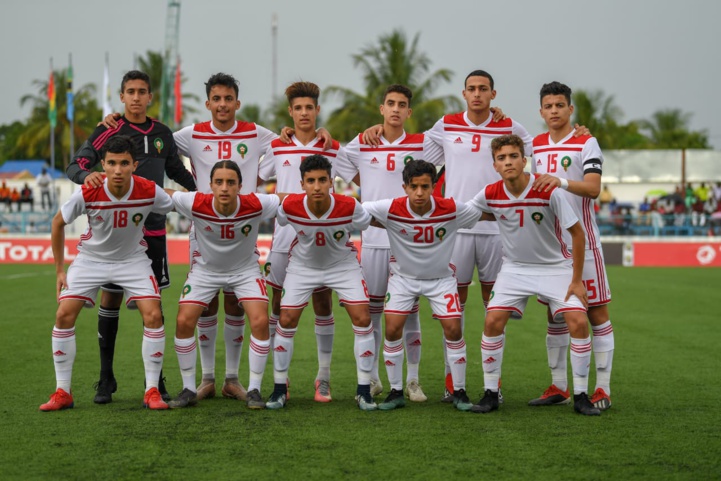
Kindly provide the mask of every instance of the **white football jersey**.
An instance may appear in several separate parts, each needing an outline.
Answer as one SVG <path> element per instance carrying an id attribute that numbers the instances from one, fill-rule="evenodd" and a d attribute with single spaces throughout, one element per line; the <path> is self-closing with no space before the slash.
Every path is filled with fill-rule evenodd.
<path id="1" fill-rule="evenodd" d="M 292 272 L 294 266 L 319 269 L 325 269 L 354 258 L 357 263 L 357 250 L 350 238 L 350 230 L 364 230 L 370 225 L 371 217 L 354 198 L 331 193 L 331 206 L 327 212 L 319 218 L 310 212 L 306 203 L 306 194 L 291 194 L 285 197 L 278 210 L 277 219 L 281 226 L 291 225 L 297 234 L 291 245 L 287 272 Z"/>
<path id="2" fill-rule="evenodd" d="M 144 257 L 148 246 L 143 238 L 145 220 L 150 212 L 165 214 L 172 210 L 173 205 L 169 196 L 152 181 L 132 175 L 130 189 L 122 199 L 115 198 L 108 189 L 106 178 L 102 188 L 95 188 L 83 186 L 72 194 L 70 198 L 60 209 L 64 222 L 70 224 L 83 213 L 88 215 L 88 227 L 81 236 L 77 247 L 81 256 L 98 262 L 121 263 L 131 262 Z"/>
<path id="3" fill-rule="evenodd" d="M 443 149 L 422 134 L 404 134 L 393 142 L 389 142 L 381 136 L 381 145 L 374 147 L 363 143 L 362 133 L 340 149 L 334 168 L 337 175 L 349 183 L 359 172 L 361 183 L 361 198 L 363 202 L 397 198 L 404 195 L 402 173 L 404 167 L 409 160 L 424 160 L 438 166 L 443 164 Z M 362 246 L 376 248 L 391 248 L 385 229 L 370 226 L 362 235 Z"/>
<path id="4" fill-rule="evenodd" d="M 569 133 L 566 137 L 557 143 L 552 142 L 549 132 L 534 137 L 533 143 L 533 152 L 532 173 L 547 174 L 576 181 L 583 181 L 585 174 L 590 173 L 602 174 L 603 155 L 596 139 L 591 136 L 574 137 L 574 132 Z M 600 236 L 592 199 L 579 196 L 563 190 L 562 193 L 574 209 L 575 214 L 580 220 L 586 236 L 586 249 L 601 249 Z M 564 232 L 567 242 L 571 242 L 569 232 Z"/>
<path id="5" fill-rule="evenodd" d="M 453 198 L 465 202 L 469 201 L 485 186 L 500 180 L 500 176 L 494 169 L 490 143 L 496 137 L 513 134 L 518 135 L 526 145 L 526 156 L 532 156 L 532 138 L 523 126 L 509 118 L 498 122 L 493 121 L 492 115 L 479 126 L 468 120 L 467 112 L 445 115 L 425 134 L 443 148 L 445 161 L 445 198 Z M 470 229 L 461 231 L 467 233 L 498 234 L 498 226 L 488 222 L 479 222 Z"/>
<path id="6" fill-rule="evenodd" d="M 323 150 L 324 140 L 312 140 L 308 145 L 304 145 L 293 135 L 290 144 L 283 143 L 280 139 L 273 140 L 269 151 L 264 157 L 260 164 L 259 171 L 259 177 L 265 181 L 273 177 L 277 178 L 276 192 L 283 193 L 302 193 L 300 167 L 303 160 L 310 155 L 319 154 L 325 156 L 333 165 L 340 146 L 337 141 L 333 140 L 331 148 Z M 296 234 L 291 225 L 280 226 L 276 219 L 271 248 L 274 252 L 287 253 Z"/>
<path id="7" fill-rule="evenodd" d="M 528 186 L 518 198 L 509 193 L 502 180 L 487 186 L 470 202 L 482 211 L 494 214 L 499 228 L 503 247 L 503 272 L 540 275 L 571 268 L 572 262 L 570 247 L 564 239 L 562 232 L 575 224 L 578 220 L 571 207 L 559 189 L 555 188 L 547 192 L 531 190 L 534 177 L 532 174 Z"/>
<path id="8" fill-rule="evenodd" d="M 269 150 L 271 142 L 279 136 L 265 128 L 250 122 L 237 121 L 232 129 L 224 132 L 217 129 L 210 120 L 186 127 L 174 133 L 174 138 L 180 154 L 189 157 L 191 164 L 191 170 L 195 178 L 198 191 L 204 193 L 211 193 L 210 184 L 210 175 L 213 165 L 222 160 L 231 160 L 239 165 L 242 177 L 242 183 L 241 194 L 254 193 L 257 187 L 258 167 L 260 158 Z"/>
<path id="9" fill-rule="evenodd" d="M 280 202 L 277 195 L 257 195 L 253 193 L 238 196 L 238 206 L 233 214 L 226 216 L 218 213 L 213 204 L 213 195 L 196 192 L 175 192 L 172 199 L 177 211 L 193 221 L 198 252 L 192 252 L 193 264 L 197 264 L 206 270 L 219 273 L 226 273 L 243 270 L 253 266 L 258 267 L 259 253 L 256 246 L 260 221 L 274 217 Z"/>
<path id="10" fill-rule="evenodd" d="M 431 197 L 432 209 L 421 217 L 410 209 L 408 196 L 363 203 L 363 207 L 380 223 L 385 226 L 389 236 L 391 250 L 390 267 L 391 272 L 408 278 L 421 279 L 436 279 L 452 276 L 455 270 L 450 261 L 456 234 L 460 228 L 467 228 L 476 224 L 481 214 L 479 208 L 450 199 Z"/>

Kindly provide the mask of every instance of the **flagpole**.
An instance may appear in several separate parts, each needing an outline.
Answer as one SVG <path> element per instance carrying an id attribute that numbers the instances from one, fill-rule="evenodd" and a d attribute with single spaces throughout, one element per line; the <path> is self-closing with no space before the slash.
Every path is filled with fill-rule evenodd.
<path id="1" fill-rule="evenodd" d="M 69 160 L 75 153 L 74 133 L 74 102 L 73 81 L 72 54 L 69 52 L 69 66 L 66 80 L 67 82 L 67 99 L 66 112 L 70 125 L 70 152 L 67 158 L 64 158 L 64 167 L 66 171 Z"/>
<path id="2" fill-rule="evenodd" d="M 52 117 L 49 118 L 50 126 L 50 162 L 53 169 L 56 167 L 55 164 L 55 122 L 53 122 Z M 53 85 L 49 82 L 48 90 L 49 89 L 48 95 L 51 95 L 50 89 L 52 89 L 52 96 L 55 97 L 54 86 L 54 80 Z M 54 74 L 53 71 L 53 60 L 51 56 L 50 61 L 50 75 L 51 81 Z M 49 104 L 49 115 L 52 116 L 52 112 L 50 109 L 52 109 L 56 106 Z M 53 100 L 49 98 L 49 103 Z"/>

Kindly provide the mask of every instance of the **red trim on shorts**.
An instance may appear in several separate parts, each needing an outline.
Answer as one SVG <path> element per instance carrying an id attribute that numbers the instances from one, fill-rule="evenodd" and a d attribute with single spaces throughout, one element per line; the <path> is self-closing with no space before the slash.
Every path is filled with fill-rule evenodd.
<path id="1" fill-rule="evenodd" d="M 522 316 L 524 314 L 520 310 L 514 307 L 506 306 L 495 306 L 493 307 L 488 307 L 487 309 L 488 311 L 495 310 L 507 311 L 511 312 L 515 312 Z"/>
<path id="2" fill-rule="evenodd" d="M 385 312 L 386 314 L 403 315 L 407 315 L 411 314 L 412 311 L 405 311 L 391 310 L 387 310 L 386 308 Z"/>
<path id="3" fill-rule="evenodd" d="M 586 309 L 582 308 L 572 307 L 570 308 L 562 308 L 552 313 L 552 317 L 554 317 L 559 314 L 565 312 L 578 311 L 586 313 Z"/>
<path id="4" fill-rule="evenodd" d="M 308 302 L 303 303 L 305 304 L 299 305 L 285 305 L 281 304 L 281 309 L 301 309 L 305 308 L 308 304 Z"/>
<path id="5" fill-rule="evenodd" d="M 247 301 L 250 302 L 254 301 L 268 303 L 268 299 L 266 298 L 248 297 L 246 298 L 239 298 L 238 300 L 238 304 L 240 304 Z"/>
<path id="6" fill-rule="evenodd" d="M 323 286 L 321 287 L 315 288 L 313 291 L 313 293 L 323 292 L 324 291 L 329 290 L 329 288 L 325 286 Z"/>
<path id="7" fill-rule="evenodd" d="M 470 281 L 466 283 L 464 282 L 457 282 L 457 286 L 460 287 L 468 287 L 473 282 L 471 281 Z"/>
<path id="8" fill-rule="evenodd" d="M 460 321 L 460 316 L 450 315 L 439 315 L 433 314 L 432 317 L 433 318 L 440 320 L 443 319 L 459 319 Z"/>
<path id="9" fill-rule="evenodd" d="M 493 286 L 495 284 L 496 280 L 492 280 L 494 281 L 481 281 L 479 282 L 483 285 L 488 285 Z"/>
<path id="10" fill-rule="evenodd" d="M 549 304 L 550 303 L 541 300 L 537 298 L 537 302 L 545 306 L 548 306 Z"/>
<path id="11" fill-rule="evenodd" d="M 189 300 L 185 301 L 181 300 L 178 304 L 189 304 L 203 306 L 201 307 L 207 308 L 209 304 L 208 303 L 204 303 L 200 301 Z M 203 328 L 208 327 L 212 327 L 212 325 L 217 325 L 217 320 L 213 321 L 215 322 L 210 323 L 206 326 L 204 326 L 206 325 L 200 326 L 201 322 L 198 322 L 198 326 Z"/>
<path id="12" fill-rule="evenodd" d="M 58 298 L 58 302 L 60 302 L 66 300 L 80 300 L 91 304 L 94 308 L 95 304 L 95 303 L 93 299 L 87 297 L 79 296 L 65 295 L 67 296 L 61 296 Z"/>
<path id="13" fill-rule="evenodd" d="M 344 304 L 355 305 L 368 305 L 369 301 L 368 300 L 364 300 L 352 301 L 344 299 L 341 299 L 338 301 Z"/>
<path id="14" fill-rule="evenodd" d="M 612 299 L 608 299 L 608 300 L 596 302 L 593 303 L 589 302 L 588 305 L 590 307 L 596 307 L 606 305 L 610 303 Z"/>
<path id="15" fill-rule="evenodd" d="M 265 281 L 267 285 L 270 285 L 272 289 L 273 288 L 278 290 L 282 290 L 282 285 L 279 285 L 272 282 L 267 279 Z"/>
<path id="16" fill-rule="evenodd" d="M 131 297 L 126 300 L 126 306 L 130 304 L 131 302 L 135 302 L 138 300 L 156 300 L 160 301 L 162 296 L 158 295 L 156 296 L 139 296 Z"/>

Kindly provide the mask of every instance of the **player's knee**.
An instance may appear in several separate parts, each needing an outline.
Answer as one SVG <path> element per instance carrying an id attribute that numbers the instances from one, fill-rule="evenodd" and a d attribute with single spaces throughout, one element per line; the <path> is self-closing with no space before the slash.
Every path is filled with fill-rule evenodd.
<path id="1" fill-rule="evenodd" d="M 59 329 L 69 329 L 74 327 L 77 317 L 75 313 L 67 309 L 61 304 L 58 309 L 56 313 L 56 318 L 55 327 Z"/>
<path id="2" fill-rule="evenodd" d="M 143 320 L 145 327 L 152 329 L 157 329 L 163 326 L 162 318 L 163 320 L 162 313 L 159 307 L 151 309 L 148 313 L 147 311 L 143 316 Z"/>
<path id="3" fill-rule="evenodd" d="M 565 313 L 564 314 L 564 319 L 568 327 L 571 336 L 575 338 L 585 338 L 589 336 L 588 320 L 584 312 L 576 311 L 570 311 Z"/>
<path id="4" fill-rule="evenodd" d="M 484 333 L 488 336 L 494 337 L 502 334 L 505 328 L 508 319 L 508 315 L 502 311 L 491 311 L 487 314 L 485 322 Z"/>
<path id="5" fill-rule="evenodd" d="M 371 323 L 370 312 L 366 310 L 358 313 L 355 313 L 351 316 L 352 324 L 359 327 L 368 327 Z"/>
<path id="6" fill-rule="evenodd" d="M 609 319 L 608 309 L 606 305 L 601 305 L 603 306 L 591 307 L 588 310 L 588 318 L 591 325 L 596 326 L 606 323 Z"/>
<path id="7" fill-rule="evenodd" d="M 463 333 L 461 327 L 460 320 L 456 323 L 451 324 L 453 325 L 448 325 L 444 326 L 444 335 L 447 340 L 452 341 L 459 341 L 462 337 Z"/>
<path id="8" fill-rule="evenodd" d="M 403 332 L 403 324 L 392 324 L 386 323 L 385 338 L 390 341 L 395 341 L 401 339 Z"/>
<path id="9" fill-rule="evenodd" d="M 299 316 L 295 316 L 291 311 L 281 309 L 280 315 L 278 323 L 282 328 L 289 329 L 293 329 L 297 327 L 299 319 Z"/>

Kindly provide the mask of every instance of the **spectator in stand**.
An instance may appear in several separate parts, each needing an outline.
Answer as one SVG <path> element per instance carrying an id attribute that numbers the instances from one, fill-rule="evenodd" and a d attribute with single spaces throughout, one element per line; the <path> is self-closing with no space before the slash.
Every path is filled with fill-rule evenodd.
<path id="1" fill-rule="evenodd" d="M 5 204 L 8 211 L 12 210 L 11 209 L 11 191 L 7 186 L 5 181 L 2 181 L 2 184 L 0 186 L 0 202 Z"/>
<path id="2" fill-rule="evenodd" d="M 21 206 L 20 198 L 20 193 L 17 188 L 13 188 L 10 195 L 10 202 L 12 203 L 16 203 L 17 205 L 18 212 L 20 212 Z M 10 209 L 11 211 L 11 207 L 10 205 Z"/>
<path id="3" fill-rule="evenodd" d="M 598 198 L 600 204 L 601 210 L 603 210 L 610 206 L 610 205 L 614 200 L 613 196 L 608 187 L 609 186 L 604 184 L 603 189 Z"/>
<path id="4" fill-rule="evenodd" d="M 43 168 L 40 174 L 37 176 L 36 181 L 41 193 L 41 205 L 43 210 L 50 209 L 52 208 L 52 202 L 50 193 L 50 189 L 52 181 L 52 179 L 46 168 Z M 47 200 L 47 209 L 46 206 L 46 198 Z"/>
<path id="5" fill-rule="evenodd" d="M 20 193 L 20 203 L 28 203 L 30 206 L 31 213 L 34 209 L 34 198 L 32 189 L 29 187 L 28 183 L 25 183 L 23 188 Z M 20 205 L 18 210 L 21 210 Z"/>
<path id="6" fill-rule="evenodd" d="M 37 233 L 37 228 L 34 222 L 35 221 L 30 221 L 29 225 L 26 228 L 26 233 Z"/>
<path id="7" fill-rule="evenodd" d="M 721 204 L 721 182 L 717 182 L 715 187 L 713 189 L 713 197 L 717 204 Z"/>
<path id="8" fill-rule="evenodd" d="M 643 201 L 639 206 L 638 213 L 639 211 L 639 224 L 648 225 L 651 221 L 650 214 L 652 210 L 651 204 L 648 202 L 648 198 L 644 197 Z"/>
<path id="9" fill-rule="evenodd" d="M 702 182 L 694 191 L 694 195 L 695 195 L 697 199 L 705 203 L 709 198 L 711 192 L 704 182 Z"/>

